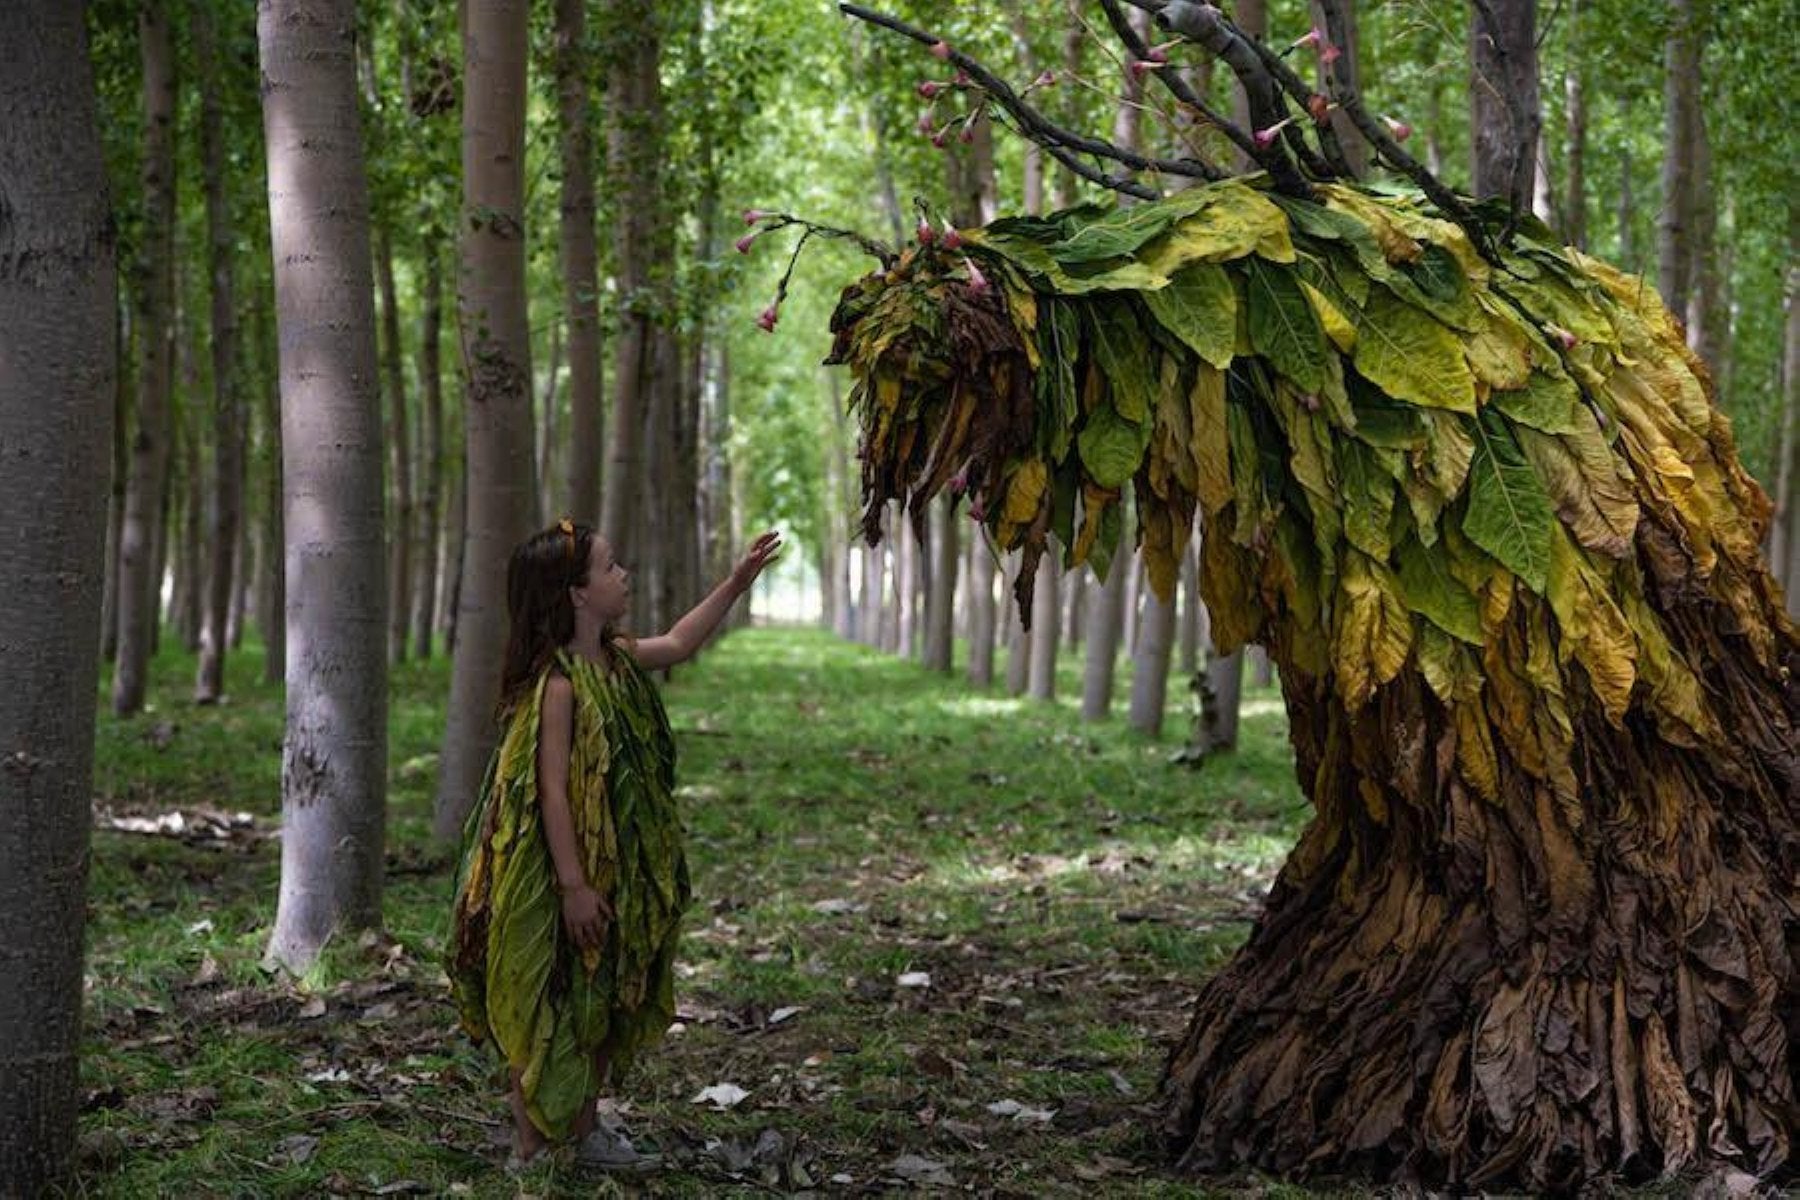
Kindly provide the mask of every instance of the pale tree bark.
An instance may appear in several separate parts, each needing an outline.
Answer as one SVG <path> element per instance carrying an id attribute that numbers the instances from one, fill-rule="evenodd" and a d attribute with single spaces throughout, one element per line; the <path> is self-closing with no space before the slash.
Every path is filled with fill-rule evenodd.
<path id="1" fill-rule="evenodd" d="M 1088 721 L 1103 720 L 1109 715 L 1112 701 L 1127 575 L 1134 565 L 1127 547 L 1120 546 L 1104 581 L 1090 572 L 1087 584 L 1085 631 L 1082 718 Z"/>
<path id="2" fill-rule="evenodd" d="M 900 619 L 901 607 L 898 601 L 902 584 L 900 578 L 901 549 L 905 536 L 901 529 L 895 505 L 891 502 L 884 506 L 882 540 L 876 550 L 881 556 L 881 570 L 877 573 L 882 582 L 877 601 L 878 613 L 877 623 L 878 633 L 877 648 L 894 656 L 900 653 Z"/>
<path id="3" fill-rule="evenodd" d="M 861 568 L 861 579 L 857 611 L 856 635 L 859 642 L 872 648 L 879 648 L 881 644 L 881 615 L 884 607 L 882 603 L 887 542 L 873 547 L 861 545 L 858 550 Z"/>
<path id="4" fill-rule="evenodd" d="M 1622 150 L 1620 179 L 1615 210 L 1619 249 L 1619 261 L 1631 270 L 1637 271 L 1634 231 L 1635 206 L 1632 188 L 1632 161 L 1629 150 Z"/>
<path id="5" fill-rule="evenodd" d="M 1026 694 L 1030 683 L 1031 635 L 1020 618 L 1013 597 L 1022 564 L 1022 553 L 1014 551 L 1007 554 L 1003 560 L 1001 596 L 998 608 L 998 618 L 1004 624 L 1007 655 L 1004 684 L 1007 695 L 1017 697 Z"/>
<path id="6" fill-rule="evenodd" d="M 1688 343 L 1714 373 L 1715 385 L 1724 383 L 1719 372 L 1726 349 L 1726 322 L 1729 317 L 1722 298 L 1722 277 L 1717 236 L 1719 211 L 1713 173 L 1713 159 L 1703 106 L 1697 96 L 1693 103 L 1691 138 L 1692 170 L 1686 184 L 1690 191 L 1689 286 L 1686 312 Z M 1729 411 L 1731 398 L 1721 389 L 1717 390 L 1718 401 Z M 1694 91 L 1700 91 L 1700 79 L 1692 80 Z"/>
<path id="7" fill-rule="evenodd" d="M 1153 736 L 1160 736 L 1166 708 L 1167 683 L 1175 629 L 1176 599 L 1173 595 L 1166 601 L 1156 595 L 1153 588 L 1144 588 L 1142 621 L 1133 654 L 1134 667 L 1128 720 L 1132 728 Z"/>
<path id="8" fill-rule="evenodd" d="M 926 581 L 923 658 L 925 669 L 948 673 L 954 669 L 954 602 L 960 555 L 959 518 L 951 511 L 949 498 L 945 497 L 931 505 L 930 570 Z"/>
<path id="9" fill-rule="evenodd" d="M 444 471 L 442 374 L 441 363 L 442 291 L 442 257 L 436 234 L 428 234 L 421 249 L 423 271 L 420 343 L 418 352 L 422 438 L 420 468 L 417 537 L 419 563 L 412 616 L 413 655 L 420 660 L 431 658 L 433 650 L 440 561 L 444 537 L 442 527 L 442 490 Z"/>
<path id="10" fill-rule="evenodd" d="M 388 554 L 389 608 L 388 653 L 390 663 L 403 662 L 407 657 L 414 514 L 408 411 L 402 366 L 404 351 L 401 337 L 392 241 L 387 229 L 378 228 L 375 235 L 375 260 L 380 297 L 380 355 L 383 386 L 387 396 L 387 433 L 390 504 L 388 528 Z"/>
<path id="11" fill-rule="evenodd" d="M 177 468 L 172 481 L 179 484 L 180 506 L 180 534 L 174 558 L 171 615 L 182 649 L 195 654 L 200 648 L 202 605 L 204 586 L 207 457 L 202 430 L 203 415 L 199 408 L 201 335 L 196 318 L 177 321 L 184 363 L 183 384 L 173 408 L 178 436 L 174 445 Z"/>
<path id="12" fill-rule="evenodd" d="M 1205 633 L 1207 616 L 1199 588 L 1197 541 L 1190 537 L 1182 555 L 1180 584 L 1181 590 L 1181 611 L 1178 619 L 1179 635 L 1179 650 L 1178 667 L 1183 676 L 1191 676 L 1198 670 L 1200 649 Z"/>
<path id="13" fill-rule="evenodd" d="M 525 283 L 524 170 L 528 3 L 524 0 L 469 0 L 463 11 L 464 84 L 462 157 L 464 184 L 459 315 L 462 356 L 466 371 L 463 565 L 459 584 L 449 713 L 442 747 L 434 828 L 440 841 L 453 841 L 475 801 L 496 733 L 493 717 L 507 625 L 505 571 L 508 553 L 530 533 L 536 494 L 533 472 L 531 368 Z"/>
<path id="14" fill-rule="evenodd" d="M 562 368 L 562 327 L 557 323 L 550 330 L 549 360 L 535 409 L 534 429 L 536 472 L 538 491 L 534 504 L 537 524 L 548 524 L 566 514 L 557 502 L 558 484 L 562 476 L 556 468 L 556 457 L 559 440 L 559 396 Z"/>
<path id="15" fill-rule="evenodd" d="M 575 521 L 591 525 L 598 521 L 600 509 L 600 467 L 603 443 L 602 380 L 602 342 L 597 307 L 598 280 L 592 138 L 589 122 L 588 49 L 584 0 L 555 0 L 555 68 L 557 84 L 561 170 L 559 252 L 568 347 L 570 424 L 568 474 L 562 501 Z"/>
<path id="16" fill-rule="evenodd" d="M 1587 114 L 1583 73 L 1585 64 L 1583 56 L 1584 35 L 1581 0 L 1571 0 L 1567 18 L 1571 32 L 1570 63 L 1564 75 L 1565 109 L 1565 167 L 1564 236 L 1568 243 L 1584 251 L 1588 249 L 1585 176 L 1587 137 Z"/>
<path id="17" fill-rule="evenodd" d="M 138 389 L 119 549 L 119 640 L 111 698 L 114 712 L 124 716 L 142 709 L 160 609 L 157 541 L 163 512 L 169 450 L 172 355 L 175 195 L 175 63 L 167 12 L 159 5 L 145 5 L 138 14 L 143 69 L 144 149 L 141 178 L 144 209 L 137 285 L 131 290 L 137 301 Z"/>
<path id="18" fill-rule="evenodd" d="M 1033 595 L 1029 656 L 1029 695 L 1036 700 L 1053 701 L 1056 695 L 1056 671 L 1059 637 L 1063 615 L 1063 576 L 1060 547 L 1052 537 L 1038 566 Z M 1068 581 L 1071 588 L 1079 589 L 1081 585 L 1079 578 Z"/>
<path id="19" fill-rule="evenodd" d="M 388 678 L 381 410 L 378 386 L 369 211 L 356 93 L 353 0 L 260 0 L 258 24 L 280 369 L 289 651 L 286 675 L 281 886 L 268 959 L 296 973 L 306 970 L 332 936 L 380 924 L 385 822 Z"/>
<path id="20" fill-rule="evenodd" d="M 603 482 L 600 531 L 615 548 L 628 542 L 632 520 L 643 517 L 644 419 L 654 410 L 653 389 L 659 332 L 664 319 L 655 280 L 661 266 L 654 259 L 662 191 L 663 107 L 660 76 L 661 34 L 656 6 L 645 0 L 612 0 L 609 23 L 617 45 L 608 73 L 608 168 L 611 178 L 622 181 L 616 247 L 616 279 L 621 311 L 608 456 Z"/>
<path id="21" fill-rule="evenodd" d="M 894 517 L 895 540 L 894 595 L 896 614 L 895 654 L 902 659 L 914 658 L 917 647 L 914 598 L 918 587 L 918 566 L 922 548 L 913 530 L 910 518 L 902 511 L 896 510 Z"/>
<path id="22" fill-rule="evenodd" d="M 107 507 L 104 491 L 116 401 L 117 339 L 115 240 L 82 7 L 53 0 L 16 0 L 0 7 L 0 272 L 0 511 L 9 517 L 0 545 L 0 676 L 7 684 L 0 696 L 0 1081 L 0 1191 L 23 1196 L 60 1194 L 72 1184 L 81 1096 L 78 1066 L 101 592 Z"/>
<path id="23" fill-rule="evenodd" d="M 208 237 L 214 440 L 214 483 L 209 522 L 206 598 L 195 698 L 201 704 L 215 702 L 223 691 L 225 651 L 229 643 L 228 622 L 233 602 L 242 517 L 244 486 L 243 404 L 238 380 L 236 308 L 233 274 L 234 233 L 228 192 L 229 176 L 219 81 L 233 76 L 217 68 L 200 70 L 202 151 Z M 196 47 L 201 64 L 217 63 L 219 56 L 210 5 L 202 2 L 193 6 Z"/>
<path id="24" fill-rule="evenodd" d="M 1266 0 L 1237 0 L 1232 6 L 1233 22 L 1245 33 L 1265 43 L 1268 39 L 1268 17 Z M 1234 81 L 1232 110 L 1234 124 L 1241 129 L 1254 129 L 1247 91 L 1240 81 Z M 1253 159 L 1240 148 L 1235 151 L 1235 166 L 1240 172 L 1257 169 Z"/>
<path id="25" fill-rule="evenodd" d="M 1528 212 L 1534 192 L 1535 168 L 1541 123 L 1536 44 L 1536 0 L 1490 0 L 1472 11 L 1470 33 L 1472 71 L 1470 85 L 1474 193 L 1479 197 L 1507 200 L 1517 212 Z M 1491 29 L 1484 9 L 1495 18 Z"/>
<path id="26" fill-rule="evenodd" d="M 279 378 L 274 353 L 275 338 L 270 327 L 270 312 L 266 301 L 259 301 L 255 309 L 255 332 L 257 372 L 256 384 L 262 423 L 263 491 L 264 511 L 259 533 L 263 571 L 259 584 L 258 622 L 264 645 L 264 683 L 280 684 L 286 676 L 286 598 L 284 494 Z"/>
<path id="27" fill-rule="evenodd" d="M 118 648 L 118 603 L 120 550 L 129 455 L 126 436 L 129 428 L 132 387 L 129 366 L 131 359 L 126 300 L 122 293 L 115 307 L 115 380 L 112 425 L 112 446 L 100 629 L 101 658 L 107 663 L 115 662 Z"/>
<path id="28" fill-rule="evenodd" d="M 1339 57 L 1329 67 L 1321 65 L 1319 75 L 1322 92 L 1325 74 L 1329 71 L 1334 72 L 1340 86 L 1357 94 L 1361 93 L 1360 67 L 1360 41 L 1356 0 L 1340 0 L 1339 6 L 1347 32 L 1342 44 L 1338 45 Z M 1341 110 L 1331 112 L 1331 126 L 1353 175 L 1358 178 L 1365 176 L 1368 169 L 1369 147 L 1348 115 Z M 1325 28 L 1323 12 L 1317 0 L 1312 1 L 1310 8 L 1314 27 Z M 1246 123 L 1239 128 L 1250 128 Z"/>
<path id="29" fill-rule="evenodd" d="M 1800 265 L 1790 264 L 1786 278 L 1784 351 L 1781 370 L 1782 412 L 1777 452 L 1777 477 L 1774 490 L 1775 510 L 1769 537 L 1770 572 L 1783 582 L 1787 612 L 1793 617 L 1800 618 Z"/>
<path id="30" fill-rule="evenodd" d="M 1672 313 L 1685 314 L 1692 281 L 1692 260 L 1690 236 L 1695 198 L 1690 182 L 1694 165 L 1694 138 L 1699 99 L 1700 41 L 1695 0 L 1668 0 L 1670 28 L 1665 44 L 1664 98 L 1665 148 L 1662 170 L 1661 208 L 1658 219 L 1658 284 L 1665 303 Z"/>

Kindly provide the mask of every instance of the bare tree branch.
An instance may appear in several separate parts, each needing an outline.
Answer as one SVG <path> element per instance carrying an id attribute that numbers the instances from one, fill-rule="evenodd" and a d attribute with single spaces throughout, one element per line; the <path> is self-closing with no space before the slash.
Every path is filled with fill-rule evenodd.
<path id="1" fill-rule="evenodd" d="M 1224 177 L 1218 169 L 1195 159 L 1168 160 L 1149 157 L 1059 126 L 1024 100 L 1004 81 L 977 60 L 950 46 L 946 59 L 967 73 L 1013 120 L 1021 134 L 1037 142 L 1080 177 L 1141 199 L 1160 199 L 1162 193 L 1124 178 L 1102 174 L 1075 158 L 1076 153 L 1112 160 L 1134 171 L 1187 176 L 1211 180 Z M 846 2 L 838 6 L 847 15 L 886 28 L 929 47 L 945 39 L 860 5 Z"/>
<path id="2" fill-rule="evenodd" d="M 1234 123 L 1211 108 L 1188 84 L 1177 71 L 1158 71 L 1154 73 L 1179 102 L 1194 110 L 1219 129 L 1246 154 L 1259 161 L 1270 152 L 1261 150 L 1256 146 L 1249 132 L 1239 129 Z M 1102 5 L 1112 29 L 1132 56 L 1141 61 L 1149 57 L 1150 51 L 1127 19 L 1116 0 L 1102 0 Z"/>

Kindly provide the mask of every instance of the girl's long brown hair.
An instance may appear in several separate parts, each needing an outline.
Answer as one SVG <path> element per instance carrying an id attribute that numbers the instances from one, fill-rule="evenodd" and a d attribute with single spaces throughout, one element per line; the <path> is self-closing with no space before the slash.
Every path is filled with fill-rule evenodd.
<path id="1" fill-rule="evenodd" d="M 500 690 L 499 712 L 503 717 L 524 697 L 541 673 L 550 665 L 557 650 L 567 644 L 574 635 L 574 608 L 568 591 L 585 580 L 595 532 L 587 525 L 565 521 L 534 534 L 512 551 L 507 564 L 507 598 L 509 629 Z"/>

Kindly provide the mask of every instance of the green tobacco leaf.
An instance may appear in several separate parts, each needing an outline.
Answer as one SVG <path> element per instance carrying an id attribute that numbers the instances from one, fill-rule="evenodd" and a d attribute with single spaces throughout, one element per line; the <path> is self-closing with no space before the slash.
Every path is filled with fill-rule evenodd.
<path id="1" fill-rule="evenodd" d="M 1060 243 L 1051 247 L 1051 253 L 1064 267 L 1128 257 L 1147 242 L 1165 231 L 1182 212 L 1168 204 L 1147 204 L 1118 209 L 1104 217 L 1084 225 Z"/>
<path id="2" fill-rule="evenodd" d="M 1067 453 L 1072 430 L 1079 412 L 1079 396 L 1074 369 L 1080 346 L 1080 324 L 1074 306 L 1061 298 L 1044 297 L 1040 303 L 1039 325 L 1037 334 L 1042 365 L 1036 379 L 1038 415 L 1038 445 L 1050 461 L 1060 461 Z"/>
<path id="3" fill-rule="evenodd" d="M 1471 413 L 1475 411 L 1474 378 L 1464 358 L 1461 341 L 1455 333 L 1419 309 L 1405 303 L 1385 288 L 1374 288 L 1359 320 L 1353 361 L 1356 369 L 1390 396 L 1422 406 Z"/>
<path id="4" fill-rule="evenodd" d="M 1523 390 L 1494 392 L 1489 403 L 1514 421 L 1545 433 L 1558 434 L 1579 433 L 1594 429 L 1594 416 L 1582 406 L 1579 388 L 1567 375 L 1532 371 Z"/>
<path id="5" fill-rule="evenodd" d="M 1332 353 L 1316 314 L 1290 271 L 1252 258 L 1244 260 L 1249 331 L 1252 345 L 1279 372 L 1305 392 L 1316 394 L 1325 384 L 1325 356 Z"/>
<path id="6" fill-rule="evenodd" d="M 1102 488 L 1119 488 L 1135 474 L 1148 446 L 1152 430 L 1150 423 L 1127 420 L 1111 404 L 1103 404 L 1092 412 L 1077 439 L 1078 449 L 1089 476 Z"/>
<path id="7" fill-rule="evenodd" d="M 1462 521 L 1462 532 L 1541 595 L 1547 584 L 1556 518 L 1547 493 L 1501 417 L 1486 411 L 1474 426 L 1475 448 L 1470 467 L 1467 508 Z"/>
<path id="8" fill-rule="evenodd" d="M 1341 478 L 1341 502 L 1345 535 L 1351 543 L 1378 561 L 1386 561 L 1391 550 L 1389 530 L 1392 518 L 1396 490 L 1394 480 L 1378 463 L 1375 451 L 1358 440 L 1346 438 L 1336 442 L 1337 465 Z"/>
<path id="9" fill-rule="evenodd" d="M 1474 595 L 1449 572 L 1447 561 L 1448 549 L 1442 542 L 1430 549 L 1410 535 L 1397 550 L 1398 573 L 1406 604 L 1413 611 L 1423 616 L 1445 632 L 1475 646 L 1484 643 L 1478 603 Z"/>
<path id="10" fill-rule="evenodd" d="M 1112 390 L 1113 402 L 1121 416 L 1133 422 L 1147 422 L 1157 388 L 1151 352 L 1152 344 L 1143 335 L 1139 317 L 1132 306 L 1123 298 L 1093 301 L 1088 308 L 1095 357 Z"/>
<path id="11" fill-rule="evenodd" d="M 1198 263 L 1187 266 L 1172 276 L 1166 288 L 1142 293 L 1143 299 L 1158 322 L 1201 358 L 1216 367 L 1227 368 L 1233 357 L 1237 301 L 1232 279 L 1225 269 L 1215 264 Z"/>

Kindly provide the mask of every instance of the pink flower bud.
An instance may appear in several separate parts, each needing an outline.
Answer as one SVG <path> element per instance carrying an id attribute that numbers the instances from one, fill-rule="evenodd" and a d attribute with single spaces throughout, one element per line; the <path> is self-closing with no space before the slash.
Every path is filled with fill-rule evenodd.
<path id="1" fill-rule="evenodd" d="M 926 221 L 922 219 L 918 223 L 916 230 L 917 239 L 923 245 L 929 245 L 937 238 L 936 230 Z"/>
<path id="2" fill-rule="evenodd" d="M 952 495 L 961 495 L 967 488 L 968 484 L 966 468 L 957 472 L 947 483 Z"/>
<path id="3" fill-rule="evenodd" d="M 969 513 L 970 519 L 975 522 L 980 523 L 985 521 L 985 507 L 979 500 L 971 502 Z"/>
<path id="4" fill-rule="evenodd" d="M 1057 82 L 1057 76 L 1055 71 L 1051 70 L 1044 70 L 1035 81 L 1035 86 L 1043 87 L 1054 86 Z"/>
<path id="5" fill-rule="evenodd" d="M 1257 130 L 1253 134 L 1253 142 L 1260 149 L 1267 149 L 1273 145 L 1282 128 L 1288 122 L 1284 121 L 1276 125 Z"/>
<path id="6" fill-rule="evenodd" d="M 932 118 L 929 113 L 922 113 L 918 119 L 916 127 L 921 134 L 929 135 L 934 132 L 934 124 Z"/>
<path id="7" fill-rule="evenodd" d="M 960 140 L 965 144 L 970 144 L 974 142 L 975 136 L 972 126 L 965 124 L 960 135 Z"/>
<path id="8" fill-rule="evenodd" d="M 742 254 L 748 254 L 753 246 L 757 235 L 753 234 L 747 234 L 736 241 L 735 245 L 738 252 Z"/>
<path id="9" fill-rule="evenodd" d="M 1169 61 L 1166 50 L 1159 46 L 1149 48 L 1146 53 L 1146 59 L 1152 63 L 1165 64 Z"/>
<path id="10" fill-rule="evenodd" d="M 1321 28 L 1315 26 L 1309 29 L 1308 33 L 1297 39 L 1289 45 L 1289 50 L 1305 47 L 1315 47 L 1325 43 L 1326 36 Z"/>
<path id="11" fill-rule="evenodd" d="M 1141 79 L 1145 73 L 1162 69 L 1167 63 L 1143 60 L 1134 60 L 1129 65 L 1130 72 L 1134 79 Z"/>
<path id="12" fill-rule="evenodd" d="M 1321 407 L 1321 401 L 1319 395 L 1312 393 L 1300 393 L 1298 397 L 1299 403 L 1310 413 L 1317 413 Z"/>
<path id="13" fill-rule="evenodd" d="M 1413 128 L 1410 124 L 1384 115 L 1383 120 L 1391 136 L 1398 142 L 1403 142 L 1411 136 Z"/>
<path id="14" fill-rule="evenodd" d="M 969 273 L 968 289 L 973 295 L 980 296 L 985 294 L 989 289 L 989 282 L 973 261 L 965 258 L 964 261 Z"/>
<path id="15" fill-rule="evenodd" d="M 775 305 L 771 305 L 760 312 L 757 322 L 758 326 L 766 332 L 772 333 L 778 320 L 778 311 Z"/>
<path id="16" fill-rule="evenodd" d="M 1565 351 L 1573 349 L 1580 341 L 1570 330 L 1554 324 L 1547 324 L 1544 331 Z"/>
<path id="17" fill-rule="evenodd" d="M 941 60 L 948 60 L 952 53 L 951 48 L 947 42 L 940 40 L 930 46 L 930 53 L 935 57 Z"/>
<path id="18" fill-rule="evenodd" d="M 751 225 L 757 224 L 769 214 L 761 210 L 753 208 L 748 208 L 743 211 L 743 218 L 745 223 Z"/>
<path id="19" fill-rule="evenodd" d="M 1314 92 L 1307 100 L 1306 107 L 1309 114 L 1315 122 L 1322 124 L 1328 120 L 1332 105 L 1326 96 Z"/>
<path id="20" fill-rule="evenodd" d="M 920 97 L 927 99 L 936 98 L 941 86 L 938 82 L 931 80 L 923 80 L 918 83 L 915 90 Z"/>
<path id="21" fill-rule="evenodd" d="M 959 68 L 952 80 L 954 86 L 960 88 L 966 88 L 972 84 L 972 79 L 966 70 Z"/>
<path id="22" fill-rule="evenodd" d="M 943 245 L 945 249 L 952 250 L 959 249 L 963 243 L 963 239 L 956 228 L 946 221 L 943 236 Z"/>
<path id="23" fill-rule="evenodd" d="M 1329 66 L 1343 56 L 1340 48 L 1334 44 L 1326 43 L 1320 51 L 1320 61 L 1322 65 Z"/>
<path id="24" fill-rule="evenodd" d="M 947 140 L 947 129 L 933 134 L 930 140 L 934 147 L 941 148 L 945 147 Z"/>

